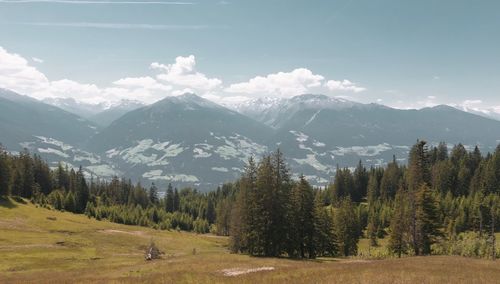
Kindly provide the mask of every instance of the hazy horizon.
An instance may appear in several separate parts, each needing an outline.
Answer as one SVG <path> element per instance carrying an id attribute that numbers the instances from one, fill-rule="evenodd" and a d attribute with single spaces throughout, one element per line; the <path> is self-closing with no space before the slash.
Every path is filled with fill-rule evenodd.
<path id="1" fill-rule="evenodd" d="M 364 103 L 374 102 L 397 108 L 419 108 L 444 104 L 490 113 L 500 113 L 499 81 L 500 39 L 498 28 L 500 20 L 495 13 L 500 7 L 497 1 L 482 1 L 481 5 L 467 1 L 420 1 L 412 3 L 389 0 L 378 3 L 367 1 L 147 1 L 19 1 L 0 1 L 0 86 L 36 98 L 72 98 L 89 104 L 127 99 L 150 103 L 165 97 L 191 92 L 219 103 L 232 103 L 263 96 L 286 98 L 306 93 L 324 94 Z"/>

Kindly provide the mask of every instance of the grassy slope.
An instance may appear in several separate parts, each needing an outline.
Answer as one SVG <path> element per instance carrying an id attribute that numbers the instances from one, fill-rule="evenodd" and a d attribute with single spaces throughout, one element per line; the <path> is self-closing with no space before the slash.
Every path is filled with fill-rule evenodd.
<path id="1" fill-rule="evenodd" d="M 457 257 L 425 257 L 371 261 L 351 259 L 324 259 L 313 261 L 300 261 L 266 258 L 256 258 L 228 253 L 226 247 L 227 239 L 218 237 L 180 232 L 157 231 L 141 227 L 127 226 L 89 219 L 84 216 L 38 208 L 30 204 L 0 202 L 0 282 L 34 281 L 38 283 L 49 282 L 134 282 L 184 282 L 203 283 L 226 282 L 244 283 L 269 282 L 328 282 L 368 282 L 373 283 L 430 282 L 434 283 L 451 282 L 489 282 L 500 281 L 500 264 L 485 260 L 469 259 Z M 161 260 L 147 262 L 143 260 L 144 248 L 152 237 L 165 254 Z M 276 270 L 253 273 L 234 277 L 224 276 L 220 270 L 235 268 L 254 268 L 272 266 Z"/>

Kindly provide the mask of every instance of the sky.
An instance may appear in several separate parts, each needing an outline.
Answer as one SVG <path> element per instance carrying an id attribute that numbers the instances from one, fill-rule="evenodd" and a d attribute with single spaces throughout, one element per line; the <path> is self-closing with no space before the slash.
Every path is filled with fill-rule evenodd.
<path id="1" fill-rule="evenodd" d="M 375 1 L 335 0 L 323 1 L 309 0 L 225 1 L 213 0 L 163 1 L 109 0 L 105 1 L 63 0 L 0 0 L 0 86 L 40 99 L 48 97 L 70 97 L 86 103 L 96 103 L 130 99 L 150 103 L 169 96 L 192 92 L 221 103 L 233 103 L 260 97 L 290 97 L 306 93 L 317 93 L 341 97 L 364 103 L 374 102 L 400 108 L 416 108 L 446 104 L 500 113 L 500 1 L 444 0 L 381 0 Z"/>

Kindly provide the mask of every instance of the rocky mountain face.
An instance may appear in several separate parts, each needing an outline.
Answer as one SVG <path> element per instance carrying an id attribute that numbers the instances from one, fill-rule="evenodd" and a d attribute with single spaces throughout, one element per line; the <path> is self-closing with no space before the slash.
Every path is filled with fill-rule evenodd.
<path id="1" fill-rule="evenodd" d="M 399 110 L 376 104 L 363 104 L 320 95 L 303 95 L 288 99 L 258 99 L 227 108 L 192 94 L 166 98 L 154 104 L 136 108 L 115 119 L 106 127 L 101 128 L 94 123 L 60 109 L 8 91 L 2 91 L 0 97 L 0 140 L 11 152 L 26 148 L 41 155 L 55 166 L 60 160 L 72 167 L 83 166 L 87 173 L 107 178 L 115 175 L 129 177 L 146 185 L 152 182 L 162 186 L 170 182 L 177 186 L 194 186 L 204 190 L 213 189 L 222 182 L 235 180 L 243 171 L 249 156 L 259 157 L 279 147 L 285 154 L 294 174 L 304 174 L 314 185 L 325 185 L 330 181 L 337 167 L 354 167 L 361 159 L 366 166 L 384 164 L 395 156 L 404 164 L 410 148 L 418 139 L 424 139 L 431 143 L 447 142 L 452 145 L 460 142 L 469 147 L 480 146 L 483 151 L 491 151 L 500 141 L 500 122 L 445 106 L 415 110 Z"/>

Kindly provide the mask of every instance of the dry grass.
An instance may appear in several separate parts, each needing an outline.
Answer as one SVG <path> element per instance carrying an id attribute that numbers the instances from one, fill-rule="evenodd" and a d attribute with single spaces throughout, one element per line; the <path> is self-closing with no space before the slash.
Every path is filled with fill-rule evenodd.
<path id="1" fill-rule="evenodd" d="M 321 259 L 313 261 L 301 261 L 271 258 L 257 258 L 228 253 L 226 246 L 227 238 L 172 231 L 160 231 L 134 226 L 127 226 L 89 219 L 84 216 L 65 213 L 14 203 L 8 205 L 4 202 L 0 207 L 0 282 L 22 282 L 45 283 L 61 282 L 132 283 L 268 283 L 272 282 L 307 283 L 491 283 L 500 282 L 500 262 L 456 257 L 421 257 L 380 260 L 346 259 Z M 152 238 L 164 254 L 162 259 L 148 262 L 144 260 L 144 249 Z M 227 277 L 226 271 L 249 272 Z M 359 249 L 365 249 L 364 240 Z M 196 255 L 191 254 L 196 249 Z"/>

